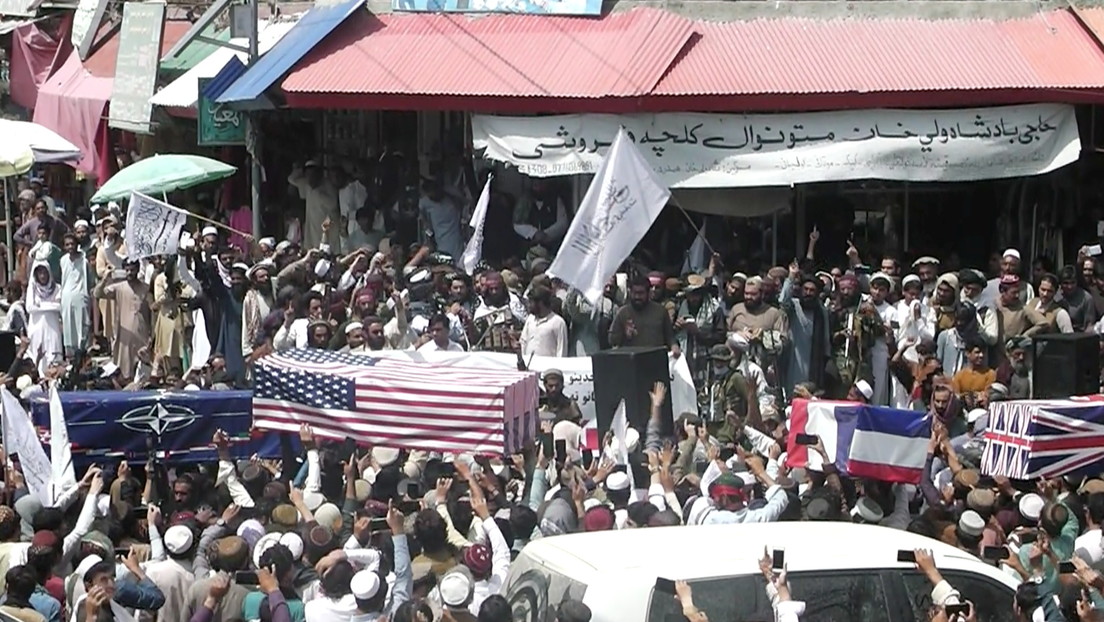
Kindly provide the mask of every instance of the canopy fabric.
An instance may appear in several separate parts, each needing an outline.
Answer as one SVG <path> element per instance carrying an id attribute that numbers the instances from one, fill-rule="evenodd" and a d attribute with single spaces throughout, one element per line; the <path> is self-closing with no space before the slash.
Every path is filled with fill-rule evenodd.
<path id="1" fill-rule="evenodd" d="M 246 62 L 247 54 L 228 48 L 219 47 L 179 77 L 154 94 L 150 101 L 154 106 L 191 109 L 196 107 L 199 97 L 198 86 L 200 78 L 211 78 L 217 75 L 230 59 L 235 57 L 242 62 Z M 299 16 L 263 22 L 260 27 L 258 46 L 259 53 L 263 55 L 285 36 L 298 21 Z M 242 46 L 248 46 L 248 39 L 230 39 L 230 43 Z"/>
<path id="2" fill-rule="evenodd" d="M 53 131 L 38 124 L 29 122 L 0 119 L 0 136 L 5 137 L 0 143 L 0 177 L 6 177 L 25 173 L 35 164 L 71 161 L 79 160 L 82 156 L 80 149 Z"/>
<path id="3" fill-rule="evenodd" d="M 133 191 L 149 194 L 157 194 L 166 193 L 230 177 L 237 171 L 236 167 L 205 157 L 187 154 L 168 154 L 154 156 L 136 162 L 123 169 L 109 179 L 96 193 L 91 199 L 91 203 L 101 203 L 128 198 Z"/>
<path id="4" fill-rule="evenodd" d="M 76 51 L 73 51 L 59 70 L 40 86 L 34 112 L 33 121 L 55 132 L 78 148 L 84 157 L 77 162 L 76 168 L 84 173 L 98 175 L 100 171 L 100 156 L 96 147 L 96 135 L 104 116 L 111 95 L 113 79 L 95 77 L 85 70 Z"/>

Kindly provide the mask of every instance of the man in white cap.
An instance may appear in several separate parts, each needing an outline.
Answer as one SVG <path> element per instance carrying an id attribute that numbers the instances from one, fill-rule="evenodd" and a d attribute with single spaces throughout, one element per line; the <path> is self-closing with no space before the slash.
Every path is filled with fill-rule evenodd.
<path id="1" fill-rule="evenodd" d="M 302 165 L 295 165 L 288 178 L 288 183 L 294 186 L 305 203 L 305 220 L 303 230 L 303 248 L 316 248 L 322 243 L 328 243 L 333 248 L 340 248 L 339 227 L 331 226 L 323 234 L 323 223 L 329 221 L 336 224 L 340 217 L 338 191 L 326 177 L 320 164 L 314 160 L 309 160 Z"/>
<path id="2" fill-rule="evenodd" d="M 864 379 L 858 379 L 849 390 L 847 396 L 846 400 L 868 404 L 870 403 L 874 395 L 874 390 L 868 381 Z"/>
<path id="3" fill-rule="evenodd" d="M 988 280 L 986 287 L 982 294 L 983 305 L 994 310 L 1000 297 L 1000 285 L 1002 277 L 1011 275 L 1021 278 L 1020 301 L 1024 303 L 1035 297 L 1035 291 L 1031 283 L 1023 278 L 1021 274 L 1021 254 L 1017 249 L 1009 248 L 1002 253 L 1000 264 L 1000 274 Z"/>
<path id="4" fill-rule="evenodd" d="M 469 612 L 468 607 L 474 596 L 474 582 L 467 568 L 463 566 L 456 566 L 442 577 L 438 589 L 442 606 L 454 622 L 477 622 L 477 618 Z"/>
<path id="5" fill-rule="evenodd" d="M 896 332 L 899 325 L 897 318 L 897 307 L 888 302 L 888 297 L 893 288 L 893 280 L 890 275 L 880 272 L 874 274 L 870 279 L 870 302 L 873 306 L 885 328 L 885 334 L 876 337 L 872 349 L 872 365 L 874 377 L 874 404 L 883 406 L 889 403 L 891 380 L 888 368 L 889 354 L 888 342 L 896 342 Z"/>
<path id="6" fill-rule="evenodd" d="M 937 258 L 930 256 L 923 256 L 913 261 L 912 266 L 914 271 L 922 285 L 923 291 L 923 297 L 928 298 L 934 293 L 940 262 Z"/>
<path id="7" fill-rule="evenodd" d="M 189 617 L 190 589 L 195 580 L 191 565 L 192 554 L 195 548 L 196 539 L 192 529 L 179 523 L 170 527 L 164 532 L 163 543 L 168 559 L 149 562 L 144 569 L 147 575 L 165 596 L 165 604 L 157 613 L 157 621 L 162 622 L 188 622 Z M 143 612 L 138 619 L 143 622 L 153 619 L 152 615 Z M 156 526 L 150 522 L 151 540 L 156 539 L 157 532 Z"/>

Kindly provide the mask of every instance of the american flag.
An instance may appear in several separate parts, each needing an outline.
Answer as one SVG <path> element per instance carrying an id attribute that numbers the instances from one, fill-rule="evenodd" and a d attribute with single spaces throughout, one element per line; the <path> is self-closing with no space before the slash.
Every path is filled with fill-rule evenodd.
<path id="1" fill-rule="evenodd" d="M 517 452 L 537 435 L 538 388 L 536 373 L 437 366 L 394 359 L 313 349 L 297 349 L 269 355 L 256 362 L 253 413 L 256 428 L 296 432 L 304 422 L 312 426 L 318 435 L 336 439 L 350 437 L 363 444 L 432 451 L 496 454 Z"/>
<path id="2" fill-rule="evenodd" d="M 983 474 L 1003 476 L 1013 479 L 1051 478 L 1066 475 L 1098 474 L 1104 470 L 1104 395 L 1064 400 L 1029 400 L 1001 402 L 991 404 L 981 465 Z"/>

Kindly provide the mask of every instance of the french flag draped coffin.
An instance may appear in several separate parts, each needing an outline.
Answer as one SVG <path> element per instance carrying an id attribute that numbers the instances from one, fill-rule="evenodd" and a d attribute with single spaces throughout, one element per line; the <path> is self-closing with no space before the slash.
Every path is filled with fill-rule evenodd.
<path id="1" fill-rule="evenodd" d="M 530 372 L 438 366 L 395 359 L 314 349 L 300 349 L 271 354 L 259 360 L 254 369 L 253 417 L 256 428 L 293 432 L 306 422 L 321 436 L 336 439 L 351 438 L 362 444 L 435 451 L 501 455 L 518 451 L 535 437 L 539 424 L 537 374 Z"/>
<path id="2" fill-rule="evenodd" d="M 982 474 L 1019 479 L 1050 478 L 1067 475 L 1071 476 L 1096 474 L 1104 470 L 1104 396 L 1097 395 L 1063 400 L 1024 400 L 993 403 L 990 407 L 981 467 Z"/>
<path id="3" fill-rule="evenodd" d="M 926 458 L 931 431 L 930 417 L 925 412 L 878 407 L 849 402 L 795 399 L 792 404 L 787 443 L 787 466 L 823 470 L 823 459 L 813 448 L 796 443 L 797 434 L 803 433 L 819 436 L 826 451 L 840 473 L 853 477 L 914 484 L 919 483 Z"/>

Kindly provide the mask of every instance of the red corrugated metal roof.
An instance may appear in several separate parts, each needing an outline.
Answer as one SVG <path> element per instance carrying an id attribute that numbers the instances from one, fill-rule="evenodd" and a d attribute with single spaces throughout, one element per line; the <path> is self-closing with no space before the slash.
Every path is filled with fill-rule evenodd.
<path id="1" fill-rule="evenodd" d="M 493 97 L 555 97 L 588 98 L 644 96 L 651 91 L 691 37 L 694 23 L 671 13 L 655 9 L 639 9 L 599 19 L 540 15 L 496 15 L 474 18 L 459 14 L 355 15 L 303 59 L 281 84 L 291 102 L 295 93 Z"/>
<path id="2" fill-rule="evenodd" d="M 1071 7 L 1071 11 L 1080 19 L 1085 26 L 1095 37 L 1099 43 L 1104 44 L 1104 7 L 1091 7 L 1083 8 Z"/>
<path id="3" fill-rule="evenodd" d="M 84 68 L 97 77 L 114 78 L 119 44 L 119 31 L 115 30 L 108 39 L 101 44 L 88 58 L 83 61 Z M 192 24 L 188 21 L 176 20 L 166 20 L 164 24 L 163 37 L 160 57 L 163 57 L 182 36 L 188 31 Z"/>
<path id="4" fill-rule="evenodd" d="M 659 96 L 858 93 L 1008 89 L 1094 89 L 1104 87 L 1104 51 L 1071 12 L 1060 10 L 1012 20 L 983 20 L 858 19 L 818 20 L 792 18 L 720 23 L 697 23 L 696 30 L 702 35 L 682 54 L 652 93 Z"/>

